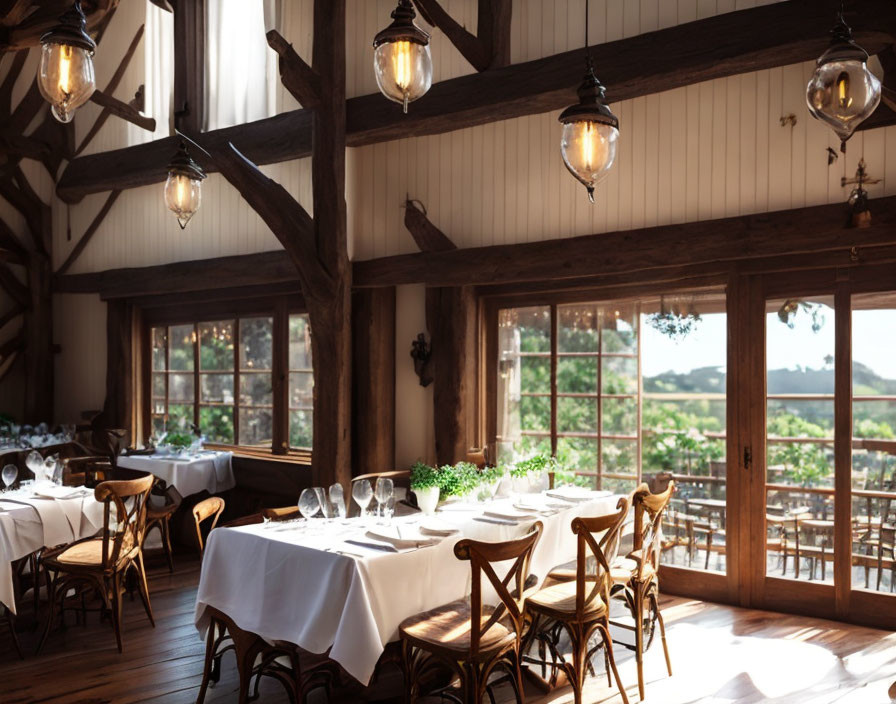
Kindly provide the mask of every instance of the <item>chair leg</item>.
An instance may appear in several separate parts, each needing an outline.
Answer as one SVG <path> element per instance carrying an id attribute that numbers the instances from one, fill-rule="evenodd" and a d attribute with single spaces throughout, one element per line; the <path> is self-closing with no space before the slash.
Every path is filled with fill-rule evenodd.
<path id="1" fill-rule="evenodd" d="M 639 694 L 641 700 L 645 699 L 645 694 L 643 672 L 643 596 L 642 585 L 637 584 L 634 591 L 635 633 L 635 651 L 638 680 Z"/>
<path id="2" fill-rule="evenodd" d="M 55 588 L 58 575 L 51 577 L 49 569 L 45 569 L 48 607 L 48 611 L 47 620 L 44 632 L 35 654 L 40 654 L 48 638 L 55 620 L 56 610 Z"/>
<path id="3" fill-rule="evenodd" d="M 216 634 L 218 626 L 216 619 L 211 619 L 207 635 L 207 641 L 202 681 L 196 700 L 196 704 L 204 704 L 205 696 L 208 688 L 214 656 L 215 645 L 217 638 Z"/>
<path id="4" fill-rule="evenodd" d="M 612 644 L 612 639 L 609 632 L 608 623 L 608 618 L 598 625 L 604 640 L 604 648 L 606 649 L 609 662 L 621 696 L 623 704 L 629 704 L 626 691 L 621 681 L 615 661 Z M 641 698 L 643 701 L 643 694 Z"/>
<path id="5" fill-rule="evenodd" d="M 521 665 L 522 657 L 521 645 L 518 642 L 517 648 L 514 654 L 515 676 L 515 684 L 514 688 L 516 692 L 518 704 L 525 704 L 525 699 L 524 684 Z"/>
<path id="6" fill-rule="evenodd" d="M 658 605 L 658 600 L 656 594 L 654 593 L 650 596 L 657 615 L 657 621 L 659 625 L 661 638 L 662 643 L 669 676 L 672 676 L 671 662 L 666 639 L 666 635 L 663 617 Z"/>
<path id="7" fill-rule="evenodd" d="M 121 583 L 120 573 L 116 572 L 112 576 L 107 582 L 105 586 L 107 588 L 111 587 L 111 611 L 113 626 L 119 653 L 123 653 L 122 632 L 122 606 Z"/>
<path id="8" fill-rule="evenodd" d="M 163 544 L 170 573 L 174 573 L 173 555 L 170 537 L 170 530 L 169 521 L 170 517 L 166 516 L 164 520 L 161 522 L 160 527 L 162 535 Z"/>
<path id="9" fill-rule="evenodd" d="M 142 551 L 137 554 L 136 564 L 138 571 L 138 588 L 143 604 L 152 626 L 155 627 L 154 618 L 150 601 L 147 579 L 143 559 Z"/>

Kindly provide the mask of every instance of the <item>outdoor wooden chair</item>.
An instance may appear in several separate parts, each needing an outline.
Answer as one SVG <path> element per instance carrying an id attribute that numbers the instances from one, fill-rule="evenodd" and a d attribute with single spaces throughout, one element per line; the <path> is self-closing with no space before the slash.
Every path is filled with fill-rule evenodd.
<path id="1" fill-rule="evenodd" d="M 619 677 L 612 648 L 612 639 L 609 633 L 609 608 L 612 583 L 611 565 L 630 507 L 629 498 L 621 498 L 617 504 L 618 513 L 590 518 L 575 518 L 570 526 L 577 539 L 577 554 L 575 578 L 544 587 L 526 600 L 526 612 L 532 618 L 527 643 L 539 642 L 543 658 L 545 646 L 551 651 L 552 663 L 551 687 L 556 685 L 558 671 L 563 670 L 573 688 L 575 703 L 582 703 L 582 692 L 592 657 L 596 649 L 590 647 L 591 637 L 599 633 L 604 652 L 608 682 L 612 671 L 624 703 L 628 702 L 626 691 Z M 568 661 L 560 652 L 560 635 L 564 631 L 568 634 L 572 648 L 572 658 Z"/>
<path id="2" fill-rule="evenodd" d="M 212 496 L 203 500 L 195 505 L 192 510 L 194 521 L 200 556 L 202 555 L 204 548 L 204 544 L 201 527 L 202 522 L 210 518 L 213 519 L 210 527 L 209 532 L 215 528 L 220 516 L 224 510 L 225 506 L 224 499 L 216 496 Z"/>
<path id="3" fill-rule="evenodd" d="M 158 528 L 162 543 L 162 549 L 166 557 L 170 572 L 174 573 L 173 555 L 170 537 L 170 519 L 180 506 L 182 502 L 182 497 L 175 487 L 166 485 L 164 481 L 157 479 L 150 495 L 159 498 L 161 502 L 153 503 L 151 499 L 147 506 L 146 528 L 144 534 L 144 543 L 152 528 Z"/>
<path id="4" fill-rule="evenodd" d="M 420 697 L 420 684 L 435 667 L 447 667 L 459 678 L 463 702 L 478 704 L 488 689 L 490 676 L 501 668 L 507 673 L 518 702 L 524 702 L 521 663 L 521 646 L 524 616 L 525 587 L 532 553 L 542 533 L 543 525 L 537 521 L 531 532 L 519 539 L 497 543 L 490 543 L 464 539 L 455 545 L 454 551 L 457 558 L 471 562 L 472 588 L 470 599 L 453 602 L 407 619 L 399 627 L 402 646 L 402 661 L 405 677 L 406 701 L 413 703 Z M 498 596 L 499 603 L 494 607 L 483 604 L 483 573 Z M 494 564 L 511 561 L 511 565 L 503 579 L 496 574 Z"/>
<path id="5" fill-rule="evenodd" d="M 146 514 L 146 502 L 155 478 L 148 474 L 140 478 L 125 480 L 109 480 L 98 485 L 95 490 L 95 499 L 104 504 L 104 523 L 101 537 L 87 538 L 44 553 L 40 561 L 45 568 L 49 611 L 45 630 L 37 652 L 42 650 L 55 622 L 57 614 L 62 612 L 65 600 L 72 589 L 81 594 L 84 588 L 91 588 L 99 594 L 106 609 L 110 612 L 119 652 L 123 652 L 122 639 L 122 595 L 125 589 L 124 579 L 129 569 L 136 569 L 139 592 L 148 617 L 154 627 L 154 623 L 142 553 Z"/>
<path id="6" fill-rule="evenodd" d="M 675 489 L 675 481 L 670 481 L 664 492 L 657 494 L 651 493 L 647 485 L 643 484 L 633 493 L 634 519 L 634 541 L 633 550 L 626 558 L 631 561 L 629 568 L 616 568 L 611 571 L 615 586 L 614 591 L 622 594 L 634 620 L 635 649 L 640 699 L 644 698 L 643 655 L 653 638 L 654 621 L 659 625 L 668 673 L 672 675 L 671 661 L 666 640 L 664 622 L 658 604 L 659 589 L 658 574 L 663 516 Z M 645 645 L 645 615 L 648 621 L 649 632 Z"/>

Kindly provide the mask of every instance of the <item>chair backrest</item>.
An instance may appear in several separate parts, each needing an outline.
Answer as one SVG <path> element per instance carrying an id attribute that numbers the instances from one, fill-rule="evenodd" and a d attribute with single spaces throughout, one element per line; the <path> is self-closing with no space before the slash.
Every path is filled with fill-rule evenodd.
<path id="1" fill-rule="evenodd" d="M 540 521 L 535 523 L 531 531 L 520 539 L 497 543 L 483 542 L 466 539 L 459 541 L 455 546 L 454 551 L 457 559 L 471 561 L 472 582 L 471 599 L 470 656 L 475 658 L 478 654 L 483 636 L 505 616 L 509 617 L 515 629 L 517 639 L 521 638 L 523 626 L 523 609 L 525 597 L 525 587 L 532 553 L 543 531 L 543 525 Z M 501 601 L 486 622 L 482 621 L 482 576 L 483 572 Z M 513 561 L 503 578 L 498 578 L 493 564 L 506 562 Z M 511 580 L 515 582 L 512 590 L 510 586 Z"/>
<path id="2" fill-rule="evenodd" d="M 393 471 L 388 471 L 364 474 L 353 477 L 351 481 L 352 485 L 361 480 L 369 480 L 373 486 L 378 478 L 388 478 L 392 479 L 395 486 L 410 487 L 410 470 L 395 470 Z"/>
<path id="3" fill-rule="evenodd" d="M 200 551 L 204 548 L 200 524 L 209 517 L 214 517 L 209 532 L 215 528 L 219 518 L 225 507 L 225 501 L 220 497 L 212 496 L 199 502 L 193 507 L 192 511 L 195 521 L 198 542 Z"/>
<path id="4" fill-rule="evenodd" d="M 111 476 L 112 465 L 106 456 L 92 456 L 69 457 L 62 460 L 63 466 L 63 484 L 67 486 L 82 486 L 95 487 L 99 482 L 103 481 Z"/>
<path id="5" fill-rule="evenodd" d="M 144 477 L 132 479 L 103 481 L 94 490 L 96 500 L 104 504 L 103 549 L 103 569 L 116 565 L 120 559 L 127 556 L 134 550 L 139 550 L 144 538 L 146 514 L 146 503 L 154 481 L 153 475 L 147 473 Z M 116 512 L 113 519 L 112 509 L 114 505 Z"/>
<path id="6" fill-rule="evenodd" d="M 660 493 L 652 493 L 647 485 L 643 484 L 637 488 L 632 497 L 634 508 L 634 551 L 641 553 L 639 561 L 638 577 L 641 578 L 647 565 L 658 568 L 660 551 L 660 541 L 663 516 L 675 490 L 675 482 L 670 480 L 665 490 Z"/>
<path id="7" fill-rule="evenodd" d="M 621 497 L 617 503 L 617 512 L 608 515 L 593 517 L 580 517 L 573 519 L 571 526 L 573 532 L 577 537 L 576 602 L 577 621 L 583 621 L 587 608 L 599 597 L 603 599 L 605 604 L 609 607 L 609 596 L 611 584 L 610 565 L 618 552 L 619 540 L 629 512 L 632 500 L 628 497 Z M 599 541 L 594 534 L 603 534 Z"/>

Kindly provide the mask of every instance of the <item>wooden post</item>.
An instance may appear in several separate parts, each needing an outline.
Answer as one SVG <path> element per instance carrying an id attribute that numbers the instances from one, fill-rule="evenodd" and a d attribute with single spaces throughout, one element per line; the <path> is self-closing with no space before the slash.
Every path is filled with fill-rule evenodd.
<path id="1" fill-rule="evenodd" d="M 355 475 L 395 469 L 395 362 L 396 358 L 395 339 L 395 287 L 386 288 L 355 291 L 352 296 L 352 342 L 353 360 L 352 467 Z"/>

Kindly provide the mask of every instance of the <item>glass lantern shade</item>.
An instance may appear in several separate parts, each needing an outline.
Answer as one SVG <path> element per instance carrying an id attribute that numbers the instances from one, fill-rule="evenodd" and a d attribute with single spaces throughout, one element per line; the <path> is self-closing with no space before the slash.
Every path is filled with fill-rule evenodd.
<path id="1" fill-rule="evenodd" d="M 374 65 L 377 84 L 382 94 L 391 100 L 403 105 L 403 109 L 406 114 L 408 104 L 423 96 L 431 87 L 432 79 L 432 59 L 429 45 L 406 39 L 381 43 L 375 50 Z"/>
<path id="2" fill-rule="evenodd" d="M 181 229 L 184 229 L 191 218 L 199 209 L 201 202 L 201 180 L 197 178 L 192 178 L 186 174 L 171 171 L 168 176 L 165 186 L 165 201 L 168 208 L 176 217 Z"/>
<path id="3" fill-rule="evenodd" d="M 432 61 L 429 43 L 430 36 L 415 24 L 416 13 L 410 0 L 399 0 L 397 7 L 391 14 L 393 22 L 375 36 L 373 44 L 375 50 L 374 57 L 374 72 L 379 89 L 386 98 L 403 105 L 403 111 L 407 113 L 408 104 L 420 98 L 430 89 L 432 81 Z"/>
<path id="4" fill-rule="evenodd" d="M 807 86 L 807 105 L 811 114 L 831 127 L 841 139 L 841 149 L 845 151 L 845 143 L 861 123 L 873 113 L 880 103 L 881 95 L 881 83 L 867 67 L 868 54 L 853 42 L 850 30 L 841 17 L 832 33 L 834 38 L 830 47 L 818 60 L 816 69 Z"/>
<path id="5" fill-rule="evenodd" d="M 563 125 L 561 140 L 561 155 L 568 170 L 586 187 L 590 201 L 594 203 L 594 193 L 596 185 L 605 178 L 615 162 L 619 132 L 618 120 L 605 101 L 605 89 L 596 78 L 589 55 L 587 71 L 584 80 L 577 90 L 579 102 L 566 108 L 558 118 Z"/>
<path id="6" fill-rule="evenodd" d="M 561 140 L 561 151 L 563 160 L 567 168 L 588 190 L 589 198 L 594 201 L 593 195 L 596 185 L 606 177 L 615 161 L 619 131 L 616 127 L 588 120 L 580 120 L 563 124 Z"/>
<path id="7" fill-rule="evenodd" d="M 38 86 L 41 94 L 50 105 L 54 116 L 59 122 L 68 123 L 73 119 L 75 110 L 89 100 L 96 87 L 93 59 L 96 44 L 86 32 L 86 20 L 78 1 L 60 17 L 60 23 L 40 38 L 42 46 L 38 74 Z"/>

